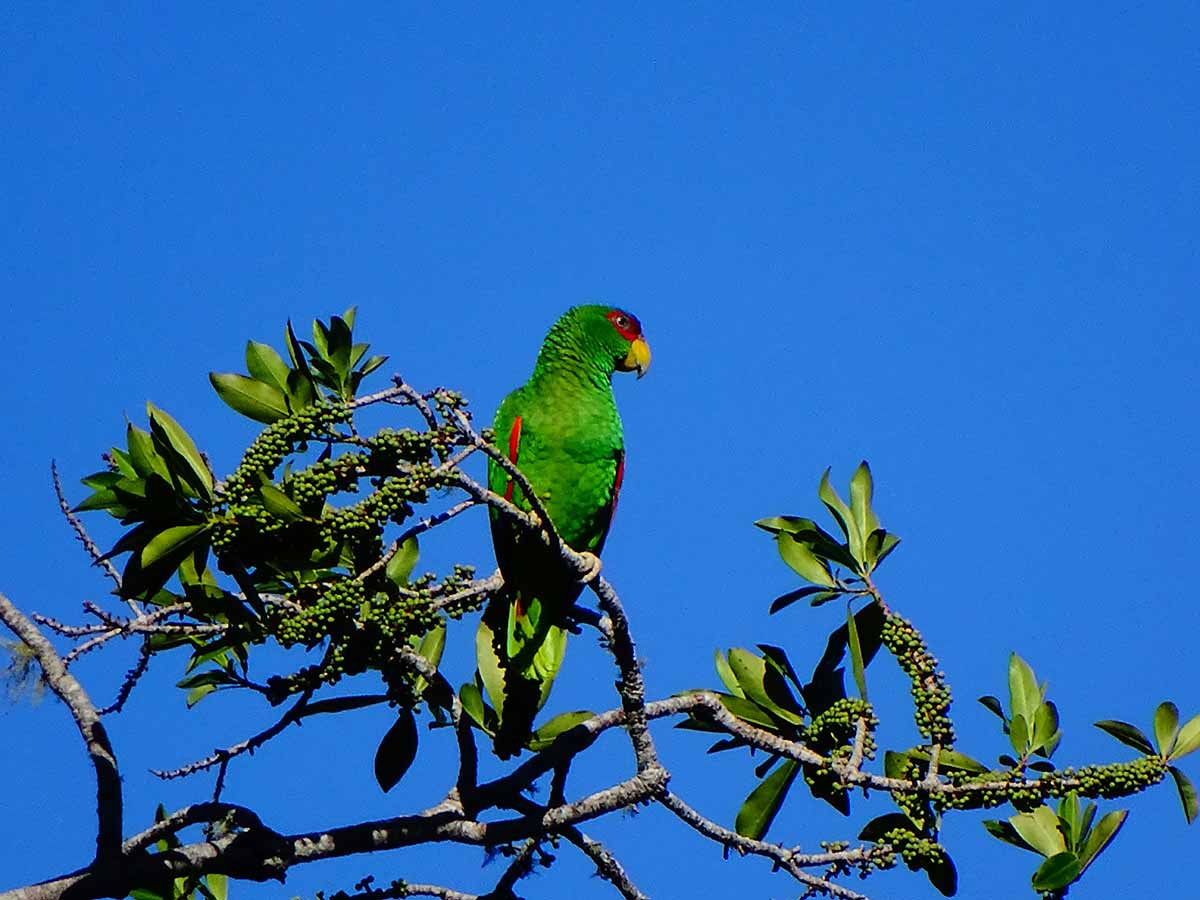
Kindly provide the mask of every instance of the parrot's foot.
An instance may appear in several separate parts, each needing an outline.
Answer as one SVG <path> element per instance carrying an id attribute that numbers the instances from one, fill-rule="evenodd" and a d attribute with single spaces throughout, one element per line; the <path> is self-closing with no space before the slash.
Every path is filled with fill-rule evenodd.
<path id="1" fill-rule="evenodd" d="M 592 581 L 599 575 L 602 565 L 601 561 L 596 555 L 589 552 L 584 552 L 579 554 L 586 568 L 579 576 L 579 582 L 585 584 Z"/>

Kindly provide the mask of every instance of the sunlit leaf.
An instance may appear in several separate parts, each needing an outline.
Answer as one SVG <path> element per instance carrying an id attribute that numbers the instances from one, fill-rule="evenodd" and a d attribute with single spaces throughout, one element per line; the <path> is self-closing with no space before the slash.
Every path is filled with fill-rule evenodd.
<path id="1" fill-rule="evenodd" d="M 1082 870 L 1080 862 L 1075 854 L 1064 851 L 1051 856 L 1037 869 L 1032 878 L 1033 890 L 1044 893 L 1058 891 L 1077 880 Z"/>
<path id="2" fill-rule="evenodd" d="M 269 424 L 287 416 L 288 410 L 287 402 L 282 391 L 274 386 L 240 375 L 231 373 L 210 373 L 209 378 L 215 390 L 223 401 L 237 412 L 253 420 Z"/>
<path id="3" fill-rule="evenodd" d="M 1051 857 L 1066 850 L 1064 838 L 1058 826 L 1058 815 L 1047 806 L 1043 805 L 1028 813 L 1019 813 L 1009 818 L 1009 822 L 1025 842 L 1044 856 Z"/>
<path id="4" fill-rule="evenodd" d="M 1155 712 L 1153 722 L 1156 741 L 1159 753 L 1165 758 L 1169 758 L 1174 749 L 1179 728 L 1179 715 L 1177 706 L 1173 702 L 1165 701 L 1158 706 Z"/>
<path id="5" fill-rule="evenodd" d="M 1128 815 L 1128 810 L 1115 810 L 1109 812 L 1102 817 L 1088 833 L 1080 852 L 1082 867 L 1081 871 L 1086 870 L 1097 857 L 1115 837 L 1123 825 Z"/>

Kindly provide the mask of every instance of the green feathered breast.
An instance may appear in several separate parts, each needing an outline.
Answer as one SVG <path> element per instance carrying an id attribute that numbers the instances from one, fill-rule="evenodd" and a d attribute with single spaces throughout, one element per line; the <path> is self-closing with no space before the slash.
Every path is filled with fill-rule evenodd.
<path id="1" fill-rule="evenodd" d="M 611 389 L 611 375 L 617 370 L 645 371 L 650 355 L 636 317 L 611 307 L 585 306 L 572 308 L 550 329 L 529 382 L 508 395 L 499 408 L 494 423 L 497 444 L 525 475 L 563 540 L 577 552 L 601 553 L 616 505 L 624 469 L 623 431 Z M 564 656 L 566 615 L 583 588 L 574 576 L 536 536 L 526 535 L 495 509 L 491 510 L 491 529 L 497 560 L 507 586 L 490 602 L 477 636 L 477 657 L 482 680 L 502 723 L 496 751 L 507 757 L 523 744 L 538 708 L 544 703 Z M 489 489 L 529 512 L 529 501 L 500 465 L 489 463 Z"/>

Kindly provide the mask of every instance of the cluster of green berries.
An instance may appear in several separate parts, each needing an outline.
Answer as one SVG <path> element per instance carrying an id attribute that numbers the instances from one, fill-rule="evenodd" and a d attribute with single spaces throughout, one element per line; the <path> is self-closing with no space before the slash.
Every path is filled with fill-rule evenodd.
<path id="1" fill-rule="evenodd" d="M 1166 776 L 1168 770 L 1166 762 L 1160 756 L 1148 755 L 1129 762 L 1104 765 L 1088 765 L 1075 770 L 1066 769 L 1061 772 L 1063 779 L 1075 778 L 1078 782 L 1077 790 L 1081 796 L 1090 797 L 1114 798 L 1136 794 L 1162 781 Z"/>
<path id="2" fill-rule="evenodd" d="M 910 621 L 894 614 L 888 614 L 881 631 L 882 643 L 892 654 L 910 680 L 917 728 L 924 737 L 946 748 L 952 747 L 955 740 L 954 728 L 949 716 L 951 693 L 942 673 L 937 669 L 938 661 L 928 650 L 922 637 Z"/>
<path id="3" fill-rule="evenodd" d="M 869 702 L 856 698 L 844 698 L 837 701 L 815 718 L 805 731 L 804 741 L 809 746 L 819 750 L 834 749 L 835 753 L 848 757 L 852 749 L 847 745 L 855 738 L 859 719 L 866 719 L 867 732 L 864 744 L 864 755 L 868 758 L 874 758 L 876 747 L 874 734 L 878 721 Z"/>
<path id="4" fill-rule="evenodd" d="M 318 513 L 325 497 L 333 494 L 358 491 L 358 482 L 370 457 L 363 453 L 347 453 L 338 457 L 321 460 L 306 468 L 290 475 L 286 480 L 287 492 L 301 507 Z"/>
<path id="5" fill-rule="evenodd" d="M 940 864 L 945 861 L 945 851 L 937 841 L 899 826 L 887 832 L 880 839 L 880 843 L 888 844 L 898 853 L 910 870 L 914 871 L 923 867 Z"/>
<path id="6" fill-rule="evenodd" d="M 420 432 L 410 429 L 399 429 L 384 428 L 365 440 L 364 444 L 370 451 L 369 473 L 373 475 L 393 475 L 402 462 L 413 461 L 429 461 L 436 435 L 429 432 Z"/>
<path id="7" fill-rule="evenodd" d="M 966 791 L 959 793 L 939 793 L 932 799 L 938 810 L 956 809 L 961 810 L 994 808 L 1009 802 L 1019 794 L 1023 802 L 1034 796 L 1038 798 L 1034 805 L 1039 805 L 1045 792 L 1041 787 L 1029 787 L 1048 780 L 1044 779 L 1030 782 L 1015 778 L 1012 771 L 998 770 L 976 774 L 963 778 L 952 776 L 951 780 L 954 785 L 987 784 L 996 786 L 983 789 Z"/>
<path id="8" fill-rule="evenodd" d="M 328 404 L 314 404 L 268 426 L 250 445 L 237 468 L 226 480 L 224 487 L 226 496 L 233 502 L 247 502 L 257 494 L 261 474 L 271 477 L 284 458 L 292 452 L 296 444 L 312 438 L 328 435 L 335 424 L 347 421 L 351 414 L 347 407 Z"/>
<path id="9" fill-rule="evenodd" d="M 346 630 L 364 603 L 365 591 L 363 584 L 351 578 L 340 578 L 321 584 L 314 600 L 312 589 L 308 587 L 289 598 L 303 605 L 303 610 L 281 618 L 274 627 L 274 632 L 280 644 L 286 647 L 300 644 L 311 646 L 325 638 Z M 309 598 L 309 603 L 302 602 L 304 597 Z M 276 605 L 272 610 L 280 610 Z"/>

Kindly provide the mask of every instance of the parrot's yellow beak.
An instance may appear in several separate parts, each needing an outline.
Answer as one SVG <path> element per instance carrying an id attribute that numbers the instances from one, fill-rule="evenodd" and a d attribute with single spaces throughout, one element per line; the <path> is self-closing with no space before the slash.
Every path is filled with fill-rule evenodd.
<path id="1" fill-rule="evenodd" d="M 638 378 L 642 377 L 649 367 L 651 356 L 650 348 L 644 338 L 639 336 L 631 343 L 629 351 L 625 358 L 618 365 L 618 369 L 622 371 L 636 371 Z"/>

